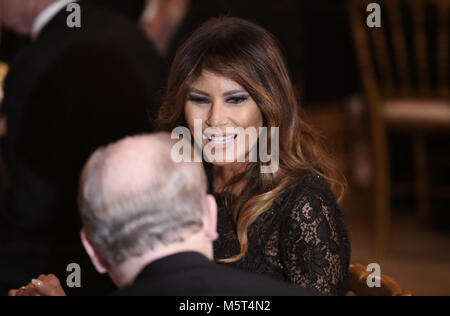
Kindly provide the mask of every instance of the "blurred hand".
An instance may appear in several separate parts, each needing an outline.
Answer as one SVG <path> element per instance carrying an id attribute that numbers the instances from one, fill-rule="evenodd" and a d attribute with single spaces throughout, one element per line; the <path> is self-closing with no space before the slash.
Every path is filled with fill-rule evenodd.
<path id="1" fill-rule="evenodd" d="M 42 275 L 37 279 L 33 279 L 28 285 L 21 288 L 17 290 L 11 290 L 8 295 L 11 296 L 67 296 L 63 289 L 58 279 L 55 275 L 51 274 L 49 275 Z"/>

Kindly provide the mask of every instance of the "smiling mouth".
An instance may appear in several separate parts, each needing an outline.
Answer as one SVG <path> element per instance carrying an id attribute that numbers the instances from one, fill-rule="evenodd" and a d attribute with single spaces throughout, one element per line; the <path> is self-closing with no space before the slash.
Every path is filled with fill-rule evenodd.
<path id="1" fill-rule="evenodd" d="M 207 135 L 203 135 L 204 139 L 209 143 L 213 145 L 224 145 L 228 144 L 232 142 L 236 139 L 238 135 L 236 134 L 231 134 L 233 135 L 223 136 L 224 135 L 219 136 L 213 135 L 209 136 Z"/>

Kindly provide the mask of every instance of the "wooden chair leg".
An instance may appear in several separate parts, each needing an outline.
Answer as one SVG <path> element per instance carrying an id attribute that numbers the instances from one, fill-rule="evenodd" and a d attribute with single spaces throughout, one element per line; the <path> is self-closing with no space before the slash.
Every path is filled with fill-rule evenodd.
<path id="1" fill-rule="evenodd" d="M 430 219 L 429 212 L 430 206 L 428 173 L 427 160 L 426 139 L 424 135 L 419 134 L 413 136 L 414 163 L 415 165 L 416 187 L 417 209 L 417 214 L 418 218 L 421 223 L 428 223 Z"/>
<path id="2" fill-rule="evenodd" d="M 374 129 L 375 161 L 375 168 L 376 200 L 375 247 L 376 255 L 379 257 L 383 257 L 386 253 L 389 246 L 391 221 L 390 210 L 390 178 L 389 155 L 387 136 L 387 132 L 381 123 Z"/>

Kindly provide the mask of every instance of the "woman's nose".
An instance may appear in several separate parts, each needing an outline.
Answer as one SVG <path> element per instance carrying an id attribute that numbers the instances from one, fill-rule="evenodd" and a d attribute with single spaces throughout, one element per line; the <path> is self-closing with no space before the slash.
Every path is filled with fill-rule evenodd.
<path id="1" fill-rule="evenodd" d="M 227 124 L 227 116 L 222 105 L 216 102 L 214 102 L 210 109 L 209 113 L 208 114 L 208 118 L 207 125 L 211 126 L 212 127 L 219 127 Z"/>

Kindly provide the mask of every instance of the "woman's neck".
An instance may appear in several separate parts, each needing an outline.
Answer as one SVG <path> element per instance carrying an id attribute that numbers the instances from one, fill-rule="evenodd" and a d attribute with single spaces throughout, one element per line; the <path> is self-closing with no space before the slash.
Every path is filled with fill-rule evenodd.
<path id="1" fill-rule="evenodd" d="M 220 193 L 227 191 L 236 195 L 240 195 L 243 190 L 245 186 L 245 181 L 241 181 L 233 186 L 232 188 L 228 189 L 227 186 L 230 181 L 239 173 L 243 172 L 242 167 L 235 165 L 230 165 L 226 166 L 214 166 L 213 170 L 214 174 L 214 191 Z"/>

